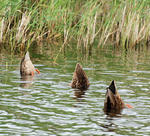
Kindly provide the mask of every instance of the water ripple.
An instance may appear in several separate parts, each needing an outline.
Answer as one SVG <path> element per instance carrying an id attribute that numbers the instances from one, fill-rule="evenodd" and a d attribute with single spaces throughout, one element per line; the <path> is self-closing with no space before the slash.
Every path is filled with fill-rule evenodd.
<path id="1" fill-rule="evenodd" d="M 110 60 L 110 51 L 102 56 L 97 56 L 93 61 L 87 60 L 87 63 L 83 63 L 83 67 L 89 78 L 90 84 L 90 88 L 83 93 L 78 90 L 73 89 L 68 85 L 71 82 L 76 62 L 75 58 L 63 60 L 60 65 L 45 64 L 42 63 L 35 66 L 40 68 L 41 74 L 36 76 L 32 79 L 24 80 L 26 79 L 20 79 L 19 70 L 19 65 L 17 64 L 7 65 L 7 69 L 5 65 L 0 65 L 0 70 L 3 72 L 0 76 L 0 91 L 1 95 L 0 100 L 0 135 L 49 135 L 53 136 L 60 135 L 65 136 L 72 135 L 70 136 L 87 135 L 113 135 L 117 136 L 124 135 L 150 135 L 150 129 L 149 124 L 150 112 L 149 103 L 150 99 L 149 94 L 150 87 L 149 86 L 150 81 L 148 68 L 147 59 L 141 60 L 135 64 L 128 63 L 120 58 L 111 56 Z M 115 116 L 107 115 L 103 112 L 104 102 L 106 90 L 112 80 L 116 81 L 117 88 L 124 102 L 133 106 L 133 109 L 124 109 L 121 114 Z"/>

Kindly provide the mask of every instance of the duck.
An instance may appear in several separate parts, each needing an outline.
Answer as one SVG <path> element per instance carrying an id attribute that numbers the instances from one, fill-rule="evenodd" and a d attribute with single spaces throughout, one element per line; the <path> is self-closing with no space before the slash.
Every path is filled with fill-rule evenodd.
<path id="1" fill-rule="evenodd" d="M 82 90 L 87 90 L 90 85 L 88 79 L 88 78 L 82 67 L 79 63 L 77 63 L 75 69 L 72 80 L 71 85 L 72 88 L 74 88 Z"/>
<path id="2" fill-rule="evenodd" d="M 110 85 L 107 89 L 104 102 L 104 112 L 112 112 L 119 113 L 123 110 L 122 109 L 127 107 L 128 108 L 133 108 L 131 105 L 127 104 L 124 103 L 119 93 L 118 92 L 117 88 L 116 87 L 115 81 L 113 80 Z"/>
<path id="3" fill-rule="evenodd" d="M 34 76 L 35 72 L 36 71 L 39 75 L 40 73 L 40 72 L 37 68 L 36 70 L 30 58 L 29 52 L 27 51 L 21 61 L 20 66 L 20 72 L 21 76 L 25 76 L 29 75 Z"/>

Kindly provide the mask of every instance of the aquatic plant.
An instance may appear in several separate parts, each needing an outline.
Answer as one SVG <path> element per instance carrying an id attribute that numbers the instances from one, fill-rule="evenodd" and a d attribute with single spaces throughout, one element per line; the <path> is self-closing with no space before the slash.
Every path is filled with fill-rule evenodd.
<path id="1" fill-rule="evenodd" d="M 125 49 L 137 47 L 141 45 L 149 45 L 150 35 L 150 23 L 149 25 L 150 16 L 149 12 L 150 4 L 149 0 L 128 0 L 124 1 L 120 0 L 83 0 L 85 1 L 77 0 L 63 0 L 65 1 L 59 0 L 44 1 L 46 0 L 26 1 L 17 0 L 15 1 L 8 0 L 4 1 L 0 1 L 0 45 L 14 52 L 16 49 L 23 50 L 28 48 L 36 42 L 37 45 L 42 42 L 52 42 L 55 44 L 56 42 L 63 41 L 61 48 L 62 50 L 66 45 L 71 46 L 69 43 L 73 42 L 76 43 L 78 49 L 82 47 L 87 50 L 91 49 L 94 44 L 98 47 L 105 47 L 109 45 L 113 45 L 117 47 L 121 47 Z"/>

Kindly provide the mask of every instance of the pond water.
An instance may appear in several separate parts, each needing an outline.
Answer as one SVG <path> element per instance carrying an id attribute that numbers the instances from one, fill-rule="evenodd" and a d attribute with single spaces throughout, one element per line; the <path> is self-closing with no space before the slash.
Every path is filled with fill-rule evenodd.
<path id="1" fill-rule="evenodd" d="M 78 136 L 107 135 L 105 136 L 113 135 L 118 136 L 123 135 L 130 136 L 128 135 L 143 136 L 150 135 L 150 66 L 150 55 L 149 51 L 138 51 L 126 52 L 110 49 L 102 49 L 98 50 L 94 48 L 89 55 L 79 51 L 76 51 L 70 48 L 60 53 L 58 49 L 45 49 L 31 49 L 30 54 L 32 61 L 35 65 L 35 67 L 39 69 L 41 73 L 33 78 L 27 79 L 20 79 L 19 64 L 22 56 L 19 54 L 13 55 L 8 55 L 4 52 L 0 54 L 0 135 L 40 135 L 44 136 L 48 135 L 55 136 Z M 120 115 L 113 116 L 107 115 L 103 112 L 104 102 L 106 90 L 112 80 L 115 80 L 117 88 L 124 102 L 133 106 L 133 109 L 124 109 Z M 69 84 L 71 81 L 75 66 L 78 61 L 83 67 L 89 78 L 90 83 L 90 87 L 84 94 L 71 88 Z M 57 59 L 55 65 L 53 62 L 57 55 Z"/>

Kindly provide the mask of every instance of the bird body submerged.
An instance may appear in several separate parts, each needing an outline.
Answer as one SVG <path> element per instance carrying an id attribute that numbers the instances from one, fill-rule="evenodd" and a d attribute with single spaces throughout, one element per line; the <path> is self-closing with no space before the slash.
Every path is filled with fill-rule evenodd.
<path id="1" fill-rule="evenodd" d="M 116 88 L 115 82 L 113 80 L 110 85 L 107 89 L 107 90 L 104 103 L 104 111 L 109 112 L 113 111 L 115 112 L 119 111 L 120 112 L 124 107 L 125 109 L 125 105 L 118 92 Z"/>
<path id="2" fill-rule="evenodd" d="M 77 62 L 76 67 L 73 75 L 72 84 L 71 82 L 71 87 L 74 88 L 82 90 L 84 90 L 88 89 L 89 85 L 90 85 L 88 80 L 88 76 L 87 78 L 86 74 L 82 68 L 82 66 L 78 63 Z"/>
<path id="3" fill-rule="evenodd" d="M 36 69 L 35 69 L 34 65 L 33 65 L 31 60 L 30 59 L 29 52 L 27 51 L 25 55 L 21 61 L 20 68 L 20 72 L 21 76 L 32 75 L 33 76 L 36 70 L 39 74 L 40 72 Z"/>

